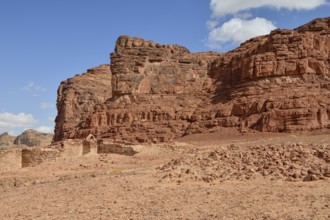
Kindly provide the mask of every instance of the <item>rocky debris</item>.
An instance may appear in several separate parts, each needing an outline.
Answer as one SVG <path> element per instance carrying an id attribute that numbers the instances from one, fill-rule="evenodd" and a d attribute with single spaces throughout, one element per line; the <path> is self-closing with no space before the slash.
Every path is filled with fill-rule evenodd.
<path id="1" fill-rule="evenodd" d="M 44 147 L 50 145 L 52 141 L 53 137 L 53 135 L 36 131 L 32 129 L 27 129 L 29 130 L 24 131 L 21 135 L 17 136 L 14 142 L 15 145 L 24 145 L 29 147 L 44 146 Z"/>
<path id="2" fill-rule="evenodd" d="M 11 146 L 14 144 L 14 141 L 16 137 L 14 136 L 9 135 L 6 131 L 5 133 L 0 134 L 0 148 L 4 147 Z"/>
<path id="3" fill-rule="evenodd" d="M 192 150 L 183 156 L 177 159 L 173 159 L 164 165 L 157 168 L 158 172 L 163 173 L 162 181 L 173 181 L 177 182 L 192 181 L 197 181 L 212 182 L 230 180 L 248 180 L 262 177 L 272 180 L 303 181 L 312 181 L 324 179 L 330 177 L 330 144 L 319 145 L 311 144 L 307 145 L 303 144 L 260 145 L 254 146 L 238 147 L 233 144 L 225 147 L 219 147 L 215 149 L 200 150 Z"/>
<path id="4" fill-rule="evenodd" d="M 115 50 L 111 55 L 111 64 L 96 68 L 93 73 L 89 72 L 72 78 L 61 83 L 57 101 L 58 115 L 56 120 L 55 141 L 85 138 L 91 133 L 97 138 L 107 138 L 137 142 L 166 142 L 189 134 L 211 132 L 220 127 L 234 127 L 241 130 L 252 129 L 260 131 L 277 132 L 309 131 L 315 129 L 330 128 L 330 38 L 329 17 L 315 20 L 294 30 L 274 30 L 268 35 L 257 37 L 247 41 L 236 49 L 225 54 L 211 52 L 199 53 L 190 53 L 188 49 L 177 45 L 164 45 L 134 37 L 122 36 L 117 39 Z"/>

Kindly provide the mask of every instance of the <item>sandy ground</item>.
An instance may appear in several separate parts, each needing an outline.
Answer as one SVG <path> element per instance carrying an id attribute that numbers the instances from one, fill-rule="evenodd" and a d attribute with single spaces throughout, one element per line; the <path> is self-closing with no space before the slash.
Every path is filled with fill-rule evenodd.
<path id="1" fill-rule="evenodd" d="M 35 167 L 29 167 L 16 171 L 1 173 L 0 182 L 0 219 L 330 219 L 330 178 L 318 178 L 318 180 L 305 182 L 300 179 L 292 181 L 272 175 L 262 176 L 258 172 L 248 173 L 248 178 L 239 179 L 234 175 L 225 178 L 219 177 L 207 181 L 197 178 L 184 178 L 179 175 L 174 178 L 163 177 L 169 174 L 175 174 L 178 170 L 173 167 L 168 171 L 159 169 L 172 161 L 179 161 L 182 166 L 190 166 L 191 161 L 187 164 L 184 156 L 192 152 L 197 155 L 208 153 L 223 146 L 234 145 L 239 150 L 258 145 L 267 145 L 286 144 L 290 147 L 292 143 L 298 143 L 308 148 L 311 144 L 325 146 L 330 143 L 330 133 L 308 134 L 263 134 L 257 133 L 239 134 L 229 130 L 219 133 L 186 137 L 172 144 L 152 145 L 148 146 L 140 153 L 133 156 L 127 156 L 111 154 L 105 155 L 88 155 L 78 158 L 62 159 L 55 162 L 47 162 Z M 217 162 L 209 160 L 203 169 L 207 170 L 208 166 Z M 187 177 L 196 177 L 198 173 Z M 327 161 L 321 165 L 329 165 Z M 313 160 L 316 165 L 319 160 Z"/>

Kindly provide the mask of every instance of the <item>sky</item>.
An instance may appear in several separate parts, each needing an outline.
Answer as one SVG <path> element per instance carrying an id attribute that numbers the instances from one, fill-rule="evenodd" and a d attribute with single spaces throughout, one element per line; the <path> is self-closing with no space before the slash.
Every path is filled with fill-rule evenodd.
<path id="1" fill-rule="evenodd" d="M 60 82 L 101 64 L 110 63 L 109 55 L 114 49 L 116 39 L 121 35 L 135 36 L 165 44 L 177 44 L 187 47 L 191 52 L 210 51 L 226 52 L 238 46 L 246 40 L 255 36 L 267 34 L 275 28 L 290 29 L 295 28 L 316 18 L 330 16 L 330 0 L 175 0 L 28 0 L 0 0 L 0 133 L 8 132 L 13 135 L 17 135 L 30 128 L 43 132 L 53 133 L 54 129 L 54 120 L 57 114 L 56 105 L 57 90 Z"/>

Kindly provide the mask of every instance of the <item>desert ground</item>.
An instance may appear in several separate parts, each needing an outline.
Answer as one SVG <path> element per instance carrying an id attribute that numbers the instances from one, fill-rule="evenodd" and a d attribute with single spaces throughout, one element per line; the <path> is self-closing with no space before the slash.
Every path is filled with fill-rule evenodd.
<path id="1" fill-rule="evenodd" d="M 46 162 L 34 167 L 27 167 L 15 171 L 1 172 L 0 177 L 0 219 L 330 219 L 330 131 L 304 134 L 280 133 L 282 134 L 246 132 L 240 133 L 229 128 L 214 133 L 188 136 L 171 143 L 145 145 L 141 152 L 132 156 L 112 154 L 97 154 L 74 158 L 63 158 L 53 162 Z"/>

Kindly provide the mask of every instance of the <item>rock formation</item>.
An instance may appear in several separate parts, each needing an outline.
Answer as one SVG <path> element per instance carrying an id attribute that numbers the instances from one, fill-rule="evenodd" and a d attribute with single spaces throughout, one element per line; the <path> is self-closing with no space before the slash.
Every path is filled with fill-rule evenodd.
<path id="1" fill-rule="evenodd" d="M 5 133 L 0 134 L 0 148 L 3 147 L 5 147 L 10 146 L 14 144 L 14 141 L 16 137 L 14 136 L 9 135 L 6 131 Z"/>
<path id="2" fill-rule="evenodd" d="M 15 145 L 25 145 L 29 147 L 44 146 L 44 147 L 50 145 L 52 141 L 53 137 L 53 135 L 39 132 L 32 129 L 27 129 L 29 130 L 24 131 L 21 135 L 17 136 L 14 142 Z"/>
<path id="3" fill-rule="evenodd" d="M 101 66 L 87 70 L 87 72 L 81 75 L 77 75 L 74 77 L 62 82 L 58 90 L 57 106 L 58 114 L 56 119 L 55 140 L 62 140 L 70 138 L 77 138 L 76 130 L 80 129 L 81 125 L 91 113 L 93 113 L 95 105 L 104 103 L 108 99 L 112 97 L 112 89 L 111 82 L 110 65 L 101 65 Z"/>
<path id="4" fill-rule="evenodd" d="M 191 132 L 203 131 L 203 127 L 226 126 L 235 126 L 246 127 L 262 131 L 273 131 L 277 132 L 290 131 L 302 131 L 330 127 L 330 107 L 330 18 L 315 20 L 294 30 L 274 30 L 268 35 L 251 39 L 219 59 L 215 60 L 212 64 L 210 75 L 213 79 L 212 91 L 216 91 L 211 100 L 206 100 L 204 105 L 209 107 L 205 109 L 198 109 L 195 114 L 204 119 L 212 115 L 212 118 L 198 121 L 191 126 Z"/>
<path id="5" fill-rule="evenodd" d="M 162 142 L 193 133 L 211 132 L 220 127 L 236 127 L 240 129 L 254 129 L 260 131 L 284 132 L 289 131 L 304 131 L 330 127 L 330 17 L 316 20 L 294 30 L 274 30 L 269 35 L 257 37 L 247 41 L 236 49 L 225 54 L 212 52 L 198 53 L 190 53 L 186 48 L 176 45 L 162 45 L 151 41 L 125 36 L 118 37 L 115 50 L 111 55 L 111 64 L 98 67 L 61 83 L 58 93 L 58 115 L 56 119 L 55 141 L 84 138 L 91 134 L 98 138 L 107 138 L 138 142 Z"/>

